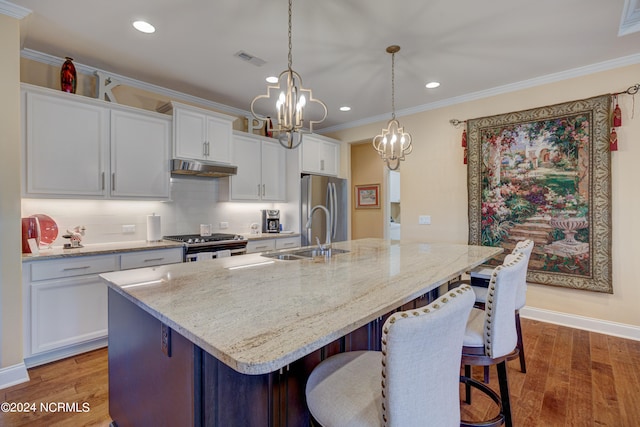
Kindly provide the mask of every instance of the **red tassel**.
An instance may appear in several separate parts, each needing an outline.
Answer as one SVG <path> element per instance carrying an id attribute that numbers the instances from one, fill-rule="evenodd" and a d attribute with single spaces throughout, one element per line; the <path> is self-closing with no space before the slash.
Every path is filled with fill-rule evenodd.
<path id="1" fill-rule="evenodd" d="M 618 151 L 618 143 L 617 134 L 614 128 L 613 127 L 610 136 L 610 151 Z"/>
<path id="2" fill-rule="evenodd" d="M 462 141 L 461 146 L 463 147 L 467 147 L 467 136 L 466 129 L 464 129 L 462 135 Z"/>
<path id="3" fill-rule="evenodd" d="M 466 147 L 465 146 L 464 153 L 464 159 L 463 161 L 466 166 L 468 163 L 468 151 Z"/>
<path id="4" fill-rule="evenodd" d="M 614 109 L 613 114 L 612 123 L 613 127 L 619 127 L 622 125 L 622 121 L 621 116 L 622 116 L 620 107 L 618 106 L 617 99 L 616 100 L 616 105 Z"/>

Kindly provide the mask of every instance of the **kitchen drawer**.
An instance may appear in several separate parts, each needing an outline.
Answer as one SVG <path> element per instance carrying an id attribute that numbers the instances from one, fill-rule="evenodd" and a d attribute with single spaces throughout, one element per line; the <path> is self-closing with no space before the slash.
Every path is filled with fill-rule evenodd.
<path id="1" fill-rule="evenodd" d="M 275 248 L 278 249 L 287 249 L 300 247 L 301 243 L 300 242 L 300 237 L 290 237 L 286 238 L 281 238 L 275 239 Z"/>
<path id="2" fill-rule="evenodd" d="M 30 263 L 31 271 L 31 281 L 43 280 L 61 278 L 85 275 L 96 274 L 118 270 L 116 255 L 106 255 L 102 256 L 82 256 L 58 259 L 49 261 L 34 262 Z"/>
<path id="3" fill-rule="evenodd" d="M 181 247 L 175 248 L 165 249 L 127 253 L 121 254 L 121 270 L 154 266 L 167 264 L 180 263 L 183 261 L 183 248 Z"/>
<path id="4" fill-rule="evenodd" d="M 250 241 L 247 243 L 247 247 L 246 252 L 248 253 L 263 252 L 271 250 L 275 250 L 275 239 L 266 239 L 264 240 L 260 240 Z"/>

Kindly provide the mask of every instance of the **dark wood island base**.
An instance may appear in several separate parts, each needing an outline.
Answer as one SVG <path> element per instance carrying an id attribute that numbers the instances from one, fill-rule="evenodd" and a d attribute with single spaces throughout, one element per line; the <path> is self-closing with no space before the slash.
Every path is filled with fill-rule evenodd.
<path id="1" fill-rule="evenodd" d="M 296 361 L 279 371 L 261 375 L 248 375 L 237 372 L 203 350 L 115 291 L 109 288 L 109 409 L 114 427 L 145 426 L 246 427 L 309 426 L 309 416 L 304 396 L 306 381 L 313 368 L 327 357 L 338 352 L 353 350 L 380 350 L 380 328 L 386 317 L 377 319 L 342 338 Z M 400 309 L 416 308 L 428 304 L 433 297 L 433 292 L 404 305 Z"/>

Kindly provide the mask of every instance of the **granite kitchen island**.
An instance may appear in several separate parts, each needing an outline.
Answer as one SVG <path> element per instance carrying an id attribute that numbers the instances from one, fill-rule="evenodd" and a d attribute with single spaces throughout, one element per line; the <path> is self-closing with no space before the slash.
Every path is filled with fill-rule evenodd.
<path id="1" fill-rule="evenodd" d="M 110 413 L 115 425 L 123 427 L 131 425 L 258 426 L 305 426 L 309 422 L 303 397 L 307 375 L 323 358 L 340 351 L 379 348 L 380 327 L 386 315 L 398 309 L 414 308 L 428 303 L 430 292 L 469 269 L 500 253 L 500 248 L 448 244 L 402 243 L 378 239 L 364 239 L 337 243 L 333 247 L 349 251 L 331 256 L 299 260 L 277 260 L 257 254 L 103 274 L 109 288 L 109 389 Z"/>

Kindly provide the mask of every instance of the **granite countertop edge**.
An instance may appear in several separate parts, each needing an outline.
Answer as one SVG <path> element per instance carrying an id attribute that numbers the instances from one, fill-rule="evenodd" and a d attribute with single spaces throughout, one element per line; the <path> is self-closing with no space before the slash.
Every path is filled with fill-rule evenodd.
<path id="1" fill-rule="evenodd" d="M 177 248 L 182 247 L 182 243 L 165 240 L 156 242 L 140 241 L 114 242 L 110 243 L 86 244 L 80 248 L 65 249 L 61 247 L 54 247 L 50 249 L 41 249 L 38 255 L 28 254 L 22 254 L 22 262 L 40 261 L 47 260 L 82 256 L 101 255 L 113 254 L 129 252 Z"/>

